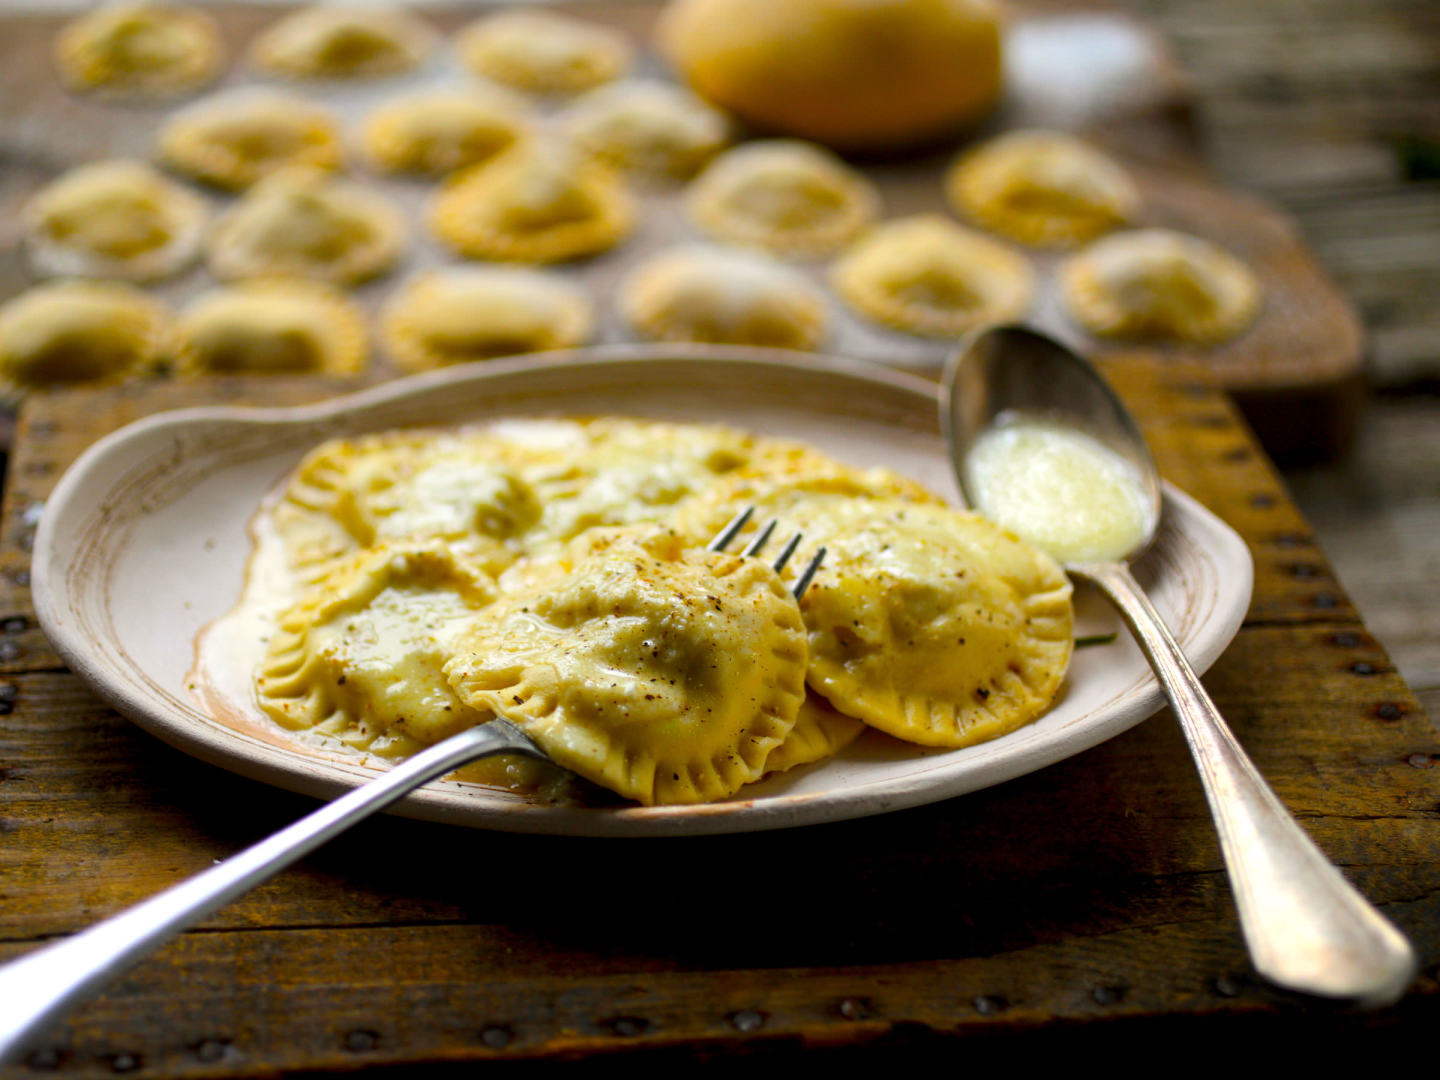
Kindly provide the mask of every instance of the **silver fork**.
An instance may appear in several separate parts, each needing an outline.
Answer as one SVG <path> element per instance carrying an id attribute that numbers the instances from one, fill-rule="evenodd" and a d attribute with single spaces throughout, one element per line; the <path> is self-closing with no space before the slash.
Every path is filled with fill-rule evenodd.
<path id="1" fill-rule="evenodd" d="M 496 754 L 518 754 L 549 762 L 549 757 L 508 719 L 498 718 L 456 734 L 212 868 L 82 932 L 0 967 L 0 1063 L 15 1063 L 28 1044 L 65 1011 L 124 972 L 147 953 L 198 920 L 267 879 L 359 821 L 388 806 L 416 788 L 467 763 Z M 708 544 L 708 551 L 723 552 L 753 517 L 753 505 L 740 513 Z M 791 592 L 798 600 L 813 579 L 826 552 L 822 546 L 798 575 Z M 746 557 L 758 556 L 778 526 L 774 519 L 758 532 L 742 553 Z M 798 548 L 803 536 L 794 534 L 771 565 L 781 573 Z"/>

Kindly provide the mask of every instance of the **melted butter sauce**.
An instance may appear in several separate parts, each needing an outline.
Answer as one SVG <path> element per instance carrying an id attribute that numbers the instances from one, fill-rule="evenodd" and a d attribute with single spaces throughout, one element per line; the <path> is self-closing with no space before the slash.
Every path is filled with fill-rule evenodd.
<path id="1" fill-rule="evenodd" d="M 967 478 L 981 512 L 1064 563 L 1122 560 L 1143 541 L 1151 525 L 1152 510 L 1140 473 L 1130 462 L 1097 440 L 1073 428 L 1044 420 L 1019 416 L 1003 416 L 973 444 L 966 463 Z"/>

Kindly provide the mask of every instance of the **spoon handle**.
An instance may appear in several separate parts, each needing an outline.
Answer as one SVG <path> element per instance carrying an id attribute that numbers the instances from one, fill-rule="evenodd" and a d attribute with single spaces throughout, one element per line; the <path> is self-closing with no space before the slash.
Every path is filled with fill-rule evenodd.
<path id="1" fill-rule="evenodd" d="M 268 878 L 359 821 L 395 802 L 413 789 L 472 760 L 500 752 L 533 753 L 533 746 L 506 724 L 497 721 L 464 730 L 217 865 L 82 932 L 30 953 L 0 969 L 0 1064 L 17 1062 L 31 1041 L 64 1012 L 123 973 L 139 959 L 188 926 Z"/>
<path id="2" fill-rule="evenodd" d="M 1378 1007 L 1399 998 L 1415 974 L 1416 960 L 1410 945 L 1401 933 L 1354 889 L 1305 834 L 1266 783 L 1223 720 L 1176 641 L 1126 566 L 1110 563 L 1073 567 L 1075 574 L 1096 584 L 1119 609 L 1156 673 L 1185 734 L 1200 775 L 1217 828 L 1245 939 L 1256 970 L 1269 981 L 1291 990 Z"/>

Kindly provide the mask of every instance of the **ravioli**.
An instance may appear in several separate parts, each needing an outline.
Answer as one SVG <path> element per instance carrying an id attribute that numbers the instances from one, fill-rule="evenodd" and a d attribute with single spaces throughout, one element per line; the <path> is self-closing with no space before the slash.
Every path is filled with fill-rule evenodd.
<path id="1" fill-rule="evenodd" d="M 581 559 L 559 584 L 546 583 L 509 595 L 477 618 L 445 670 L 460 700 L 477 710 L 489 709 L 519 725 L 559 764 L 645 805 L 701 802 L 726 797 L 764 773 L 766 760 L 792 730 L 803 699 L 806 647 L 798 607 L 777 574 L 761 561 L 684 547 L 675 535 L 661 531 L 614 542 L 597 554 Z"/>
<path id="2" fill-rule="evenodd" d="M 1017 319 L 1030 307 L 1034 290 L 1034 272 L 1021 254 L 936 215 L 918 215 L 882 223 L 850 247 L 832 267 L 831 282 L 842 300 L 860 314 L 884 326 L 907 333 L 940 338 L 956 337 L 983 325 Z"/>
<path id="3" fill-rule="evenodd" d="M 478 75 L 521 90 L 545 94 L 576 94 L 621 76 L 632 62 L 632 50 L 624 35 L 608 27 L 590 23 L 555 12 L 519 9 L 502 11 L 482 17 L 464 28 L 457 37 L 456 45 L 462 62 Z"/>
<path id="4" fill-rule="evenodd" d="M 828 313 L 824 296 L 795 271 L 762 255 L 714 247 L 690 246 L 664 252 L 643 263 L 628 279 L 621 290 L 620 307 L 625 318 L 641 336 L 665 341 L 747 345 L 797 349 L 813 348 L 825 335 Z"/>
<path id="5" fill-rule="evenodd" d="M 839 712 L 817 695 L 811 694 L 806 697 L 798 714 L 795 725 L 782 743 L 772 750 L 765 763 L 765 774 L 780 772 L 821 761 L 832 756 L 859 738 L 866 728 L 865 722 Z"/>
<path id="6" fill-rule="evenodd" d="M 367 357 L 367 336 L 363 312 L 340 292 L 321 283 L 294 279 L 257 279 L 205 293 L 192 302 L 176 323 L 176 353 L 179 369 L 188 373 L 350 373 L 362 369 Z"/>
<path id="7" fill-rule="evenodd" d="M 398 544 L 362 551 L 282 615 L 256 676 L 256 699 L 263 711 L 283 727 L 331 736 L 354 748 L 389 757 L 405 756 L 490 718 L 489 710 L 471 707 L 458 700 L 444 676 L 443 667 L 468 622 L 495 598 L 492 579 L 438 544 Z"/>
<path id="8" fill-rule="evenodd" d="M 761 248 L 781 255 L 816 256 L 829 254 L 851 239 L 880 214 L 880 196 L 872 183 L 833 154 L 813 144 L 791 140 L 767 140 L 748 143 L 720 154 L 697 178 L 688 193 L 687 208 L 694 223 L 713 239 Z"/>
<path id="9" fill-rule="evenodd" d="M 564 278 L 524 268 L 478 266 L 445 268 L 422 273 L 403 287 L 387 304 L 382 315 L 382 330 L 387 348 L 397 363 L 406 370 L 420 370 L 532 352 L 572 347 L 587 341 L 594 323 L 593 305 L 585 292 Z"/>
<path id="10" fill-rule="evenodd" d="M 693 175 L 731 140 L 731 124 L 727 117 L 694 95 L 670 83 L 652 79 L 634 79 L 599 87 L 578 99 L 559 116 L 562 129 L 584 150 L 617 168 L 644 177 L 660 179 L 686 179 Z"/>
<path id="11" fill-rule="evenodd" d="M 203 200 L 142 162 L 120 159 L 84 165 L 68 171 L 35 194 L 20 211 L 30 260 L 36 271 L 46 276 L 103 277 L 145 282 L 172 276 L 193 261 L 198 253 L 208 210 Z"/>
<path id="12" fill-rule="evenodd" d="M 167 310 L 136 288 L 116 282 L 78 280 L 43 284 L 29 289 L 0 306 L 0 391 L 12 396 L 30 389 L 86 382 L 110 382 L 141 373 L 159 363 L 168 348 L 171 322 Z"/>
<path id="13" fill-rule="evenodd" d="M 61 79 L 71 91 L 96 93 L 107 96 L 164 98 L 188 94 L 215 80 L 225 60 L 218 25 L 212 17 L 194 7 L 142 2 L 106 4 L 66 24 L 57 36 L 53 56 Z"/>
<path id="14" fill-rule="evenodd" d="M 424 21 L 400 9 L 316 4 L 283 17 L 262 32 L 252 43 L 249 57 L 256 67 L 273 74 L 300 79 L 360 79 L 395 75 L 413 70 L 425 60 L 435 47 L 437 35 Z"/>
<path id="15" fill-rule="evenodd" d="M 437 176 L 491 160 L 529 136 L 534 122 L 528 107 L 515 96 L 494 88 L 473 88 L 462 90 L 436 90 L 417 93 L 382 104 L 366 120 L 363 135 L 364 154 L 372 166 L 382 171 Z"/>
<path id="16" fill-rule="evenodd" d="M 432 204 L 431 227 L 437 237 L 457 253 L 472 258 L 514 262 L 549 263 L 573 260 L 609 250 L 633 229 L 635 213 L 633 201 L 613 171 L 583 157 L 563 143 L 531 143 L 497 161 L 461 171 L 448 180 Z"/>
<path id="17" fill-rule="evenodd" d="M 1123 167 L 1080 138 L 1061 132 L 1028 130 L 1008 133 L 990 140 L 961 157 L 950 169 L 945 180 L 948 198 L 957 212 L 988 229 L 1029 246 L 1045 248 L 1069 248 L 1090 240 L 1131 219 L 1140 206 L 1140 195 Z"/>
<path id="18" fill-rule="evenodd" d="M 276 173 L 261 181 L 218 219 L 207 243 L 210 270 L 222 280 L 276 276 L 308 277 L 340 284 L 357 284 L 390 270 L 408 240 L 401 212 L 388 197 L 364 185 L 336 178 L 320 170 L 296 168 Z"/>
<path id="19" fill-rule="evenodd" d="M 1100 241 L 1068 261 L 1061 269 L 1060 280 L 1065 304 L 1076 321 L 1096 335 L 1133 340 L 1154 340 L 1181 344 L 1216 345 L 1236 336 L 1253 322 L 1261 307 L 1262 289 L 1256 276 L 1245 264 L 1216 245 L 1199 238 L 1163 229 L 1147 229 L 1121 233 Z"/>
<path id="20" fill-rule="evenodd" d="M 272 173 L 295 165 L 336 171 L 345 164 L 338 122 L 329 111 L 301 97 L 264 90 L 249 88 L 221 93 L 199 101 L 167 119 L 158 136 L 159 158 L 172 170 L 227 190 L 243 190 Z"/>

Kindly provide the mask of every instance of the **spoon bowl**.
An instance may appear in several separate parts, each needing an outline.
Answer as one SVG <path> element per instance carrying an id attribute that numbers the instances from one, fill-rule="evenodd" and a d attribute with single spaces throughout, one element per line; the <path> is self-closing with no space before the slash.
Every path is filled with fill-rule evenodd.
<path id="1" fill-rule="evenodd" d="M 1061 343 L 1030 329 L 1010 326 L 983 330 L 966 340 L 947 366 L 939 413 L 957 480 L 971 507 L 986 513 L 986 486 L 974 483 L 971 469 L 977 444 L 992 430 L 1018 419 L 1071 430 L 1097 441 L 1129 464 L 1153 512 L 1113 559 L 1066 561 L 1071 576 L 1094 585 L 1115 605 L 1155 671 L 1194 757 L 1216 826 L 1246 943 L 1258 974 L 1284 989 L 1376 1007 L 1398 1000 L 1415 975 L 1416 959 L 1407 939 L 1348 883 L 1290 816 L 1227 727 L 1174 638 L 1131 573 L 1128 564 L 1151 544 L 1160 524 L 1163 507 L 1159 475 L 1134 419 L 1097 370 Z M 1033 469 L 1016 474 L 1039 488 L 1049 478 Z M 1046 536 L 1064 535 L 1068 522 L 1046 520 Z M 1082 471 L 1067 474 L 1071 485 L 1086 481 Z"/>

